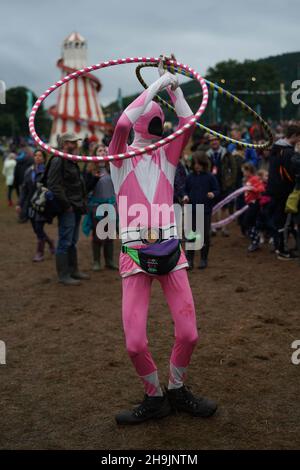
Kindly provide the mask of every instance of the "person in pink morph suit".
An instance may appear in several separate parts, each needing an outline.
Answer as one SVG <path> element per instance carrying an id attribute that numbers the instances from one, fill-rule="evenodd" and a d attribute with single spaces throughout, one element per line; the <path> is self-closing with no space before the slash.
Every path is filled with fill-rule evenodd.
<path id="1" fill-rule="evenodd" d="M 172 410 L 187 412 L 195 416 L 208 417 L 215 413 L 217 406 L 214 402 L 205 398 L 195 396 L 184 384 L 187 368 L 190 362 L 192 353 L 198 340 L 198 336 L 194 303 L 187 273 L 188 264 L 182 249 L 176 265 L 169 273 L 161 275 L 152 275 L 145 271 L 127 252 L 128 248 L 138 249 L 144 246 L 143 231 L 140 226 L 148 228 L 154 226 L 163 235 L 157 243 L 162 244 L 172 237 L 176 238 L 176 226 L 174 212 L 164 211 L 159 214 L 152 210 L 155 205 L 166 205 L 173 208 L 173 185 L 176 168 L 182 152 L 194 129 L 193 126 L 178 138 L 151 152 L 128 159 L 110 162 L 112 180 L 117 198 L 120 221 L 120 231 L 122 242 L 122 251 L 120 255 L 120 272 L 122 279 L 122 316 L 128 354 L 138 374 L 143 381 L 145 392 L 144 400 L 137 408 L 119 413 L 116 417 L 117 424 L 137 424 L 147 420 L 161 418 L 170 414 Z M 159 140 L 163 132 L 164 115 L 159 105 L 152 100 L 162 89 L 167 91 L 175 107 L 180 128 L 194 116 L 178 84 L 176 76 L 164 70 L 163 65 L 165 58 L 161 58 L 159 66 L 160 78 L 153 83 L 126 108 L 117 122 L 109 148 L 109 154 L 118 154 L 145 147 Z M 146 329 L 151 287 L 154 278 L 159 281 L 170 309 L 175 327 L 175 341 L 170 360 L 170 368 L 168 389 L 164 393 L 160 384 L 156 365 L 149 350 Z M 134 216 L 130 216 L 130 210 L 125 212 L 123 202 L 125 197 L 128 209 L 136 204 L 143 205 L 147 210 L 138 227 L 134 227 Z M 127 142 L 132 127 L 134 131 L 134 140 L 128 149 Z"/>

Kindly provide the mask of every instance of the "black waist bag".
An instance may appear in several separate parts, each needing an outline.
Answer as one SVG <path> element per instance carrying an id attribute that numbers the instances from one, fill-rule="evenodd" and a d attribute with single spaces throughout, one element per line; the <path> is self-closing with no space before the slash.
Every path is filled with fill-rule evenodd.
<path id="1" fill-rule="evenodd" d="M 155 275 L 162 275 L 168 273 L 175 268 L 180 257 L 181 251 L 180 243 L 178 239 L 172 239 L 162 243 L 155 243 L 144 248 L 136 249 L 122 246 L 122 252 L 128 254 L 133 260 L 136 263 L 147 273 Z"/>

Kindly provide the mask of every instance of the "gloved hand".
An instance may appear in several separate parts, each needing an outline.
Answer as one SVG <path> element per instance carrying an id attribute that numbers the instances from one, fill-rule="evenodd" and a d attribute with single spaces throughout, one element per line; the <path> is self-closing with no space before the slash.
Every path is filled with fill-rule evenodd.
<path id="1" fill-rule="evenodd" d="M 169 57 L 164 55 L 160 55 L 160 59 L 158 67 L 158 71 L 161 78 L 164 74 L 168 73 L 174 76 L 176 75 L 171 72 L 168 72 L 164 67 L 164 63 L 169 60 L 176 60 L 174 54 L 170 54 L 172 55 Z M 175 82 L 172 86 L 171 84 L 171 88 L 174 92 L 179 85 L 179 83 L 177 77 L 176 78 L 176 84 Z"/>
<path id="2" fill-rule="evenodd" d="M 176 61 L 175 55 L 173 54 L 169 57 L 162 55 L 160 57 L 158 68 L 161 79 L 167 75 L 174 77 L 175 80 L 167 90 L 170 97 L 175 108 L 176 114 L 180 118 L 192 117 L 193 113 L 191 109 L 185 99 L 182 91 L 179 85 L 178 79 L 176 74 L 165 70 L 163 66 L 165 62 L 171 60 Z"/>
<path id="3" fill-rule="evenodd" d="M 171 72 L 166 71 L 161 77 L 160 80 L 160 84 L 159 91 L 161 91 L 166 88 L 170 86 L 173 91 L 179 86 L 178 80 L 176 76 L 176 75 L 169 73 Z"/>
<path id="4" fill-rule="evenodd" d="M 166 59 L 166 56 L 162 55 L 159 56 L 160 61 L 159 59 L 158 69 L 159 75 L 160 77 L 164 75 L 166 73 L 166 69 L 164 69 L 164 63 Z"/>

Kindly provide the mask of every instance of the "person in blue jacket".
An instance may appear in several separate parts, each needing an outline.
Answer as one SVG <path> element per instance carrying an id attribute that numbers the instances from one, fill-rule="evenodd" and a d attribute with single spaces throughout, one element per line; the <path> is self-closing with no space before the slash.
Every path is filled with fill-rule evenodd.
<path id="1" fill-rule="evenodd" d="M 252 163 L 256 169 L 259 165 L 259 157 L 257 154 L 256 150 L 252 148 L 247 148 L 246 147 L 244 156 L 245 160 L 245 163 Z M 231 137 L 236 140 L 245 142 L 246 143 L 251 143 L 251 139 L 250 138 L 246 136 L 242 137 L 241 131 L 237 129 L 233 129 L 231 133 Z M 227 148 L 227 151 L 232 154 L 237 148 L 237 145 L 233 143 L 230 143 Z"/>
<path id="2" fill-rule="evenodd" d="M 185 187 L 185 195 L 182 202 L 192 204 L 193 222 L 193 230 L 195 231 L 196 204 L 204 204 L 204 233 L 200 235 L 204 237 L 204 244 L 201 250 L 201 259 L 199 269 L 205 269 L 208 265 L 208 256 L 210 243 L 211 219 L 212 211 L 214 200 L 219 194 L 220 190 L 218 182 L 215 176 L 209 172 L 209 159 L 205 152 L 201 151 L 198 151 L 194 153 L 192 161 L 192 172 L 187 177 Z M 195 250 L 186 250 L 186 254 L 190 269 L 193 269 Z"/>

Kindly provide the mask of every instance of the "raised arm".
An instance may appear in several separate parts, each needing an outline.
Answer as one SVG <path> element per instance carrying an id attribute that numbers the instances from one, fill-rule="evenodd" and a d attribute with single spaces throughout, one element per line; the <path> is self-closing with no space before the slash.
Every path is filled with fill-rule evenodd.
<path id="1" fill-rule="evenodd" d="M 170 90 L 172 89 L 167 89 L 169 95 L 175 108 L 179 120 L 177 128 L 181 127 L 189 121 L 193 115 L 192 111 L 185 99 L 182 89 L 178 87 L 175 91 Z M 192 134 L 193 134 L 195 125 L 193 125 L 181 136 L 169 144 L 166 150 L 166 154 L 169 161 L 175 165 L 177 165 L 179 159 Z"/>
<path id="2" fill-rule="evenodd" d="M 167 91 L 175 108 L 176 113 L 179 119 L 179 122 L 177 128 L 181 127 L 189 121 L 193 115 L 193 113 L 190 107 L 186 101 L 183 92 L 179 86 L 174 89 L 167 87 Z M 166 151 L 166 155 L 168 160 L 176 166 L 184 148 L 187 145 L 188 141 L 194 130 L 194 124 L 181 136 L 167 145 Z M 161 60 L 158 69 L 161 76 L 167 73 L 163 67 L 164 62 L 165 58 L 161 56 Z M 175 60 L 174 54 L 170 57 Z"/>
<path id="3" fill-rule="evenodd" d="M 126 108 L 117 122 L 111 142 L 108 150 L 110 155 L 126 152 L 128 137 L 131 129 L 137 120 L 144 112 L 156 94 L 169 86 L 174 88 L 177 84 L 177 80 L 175 76 L 168 72 L 153 83 L 137 98 Z M 122 161 L 117 161 L 113 163 L 117 166 L 122 166 Z"/>

